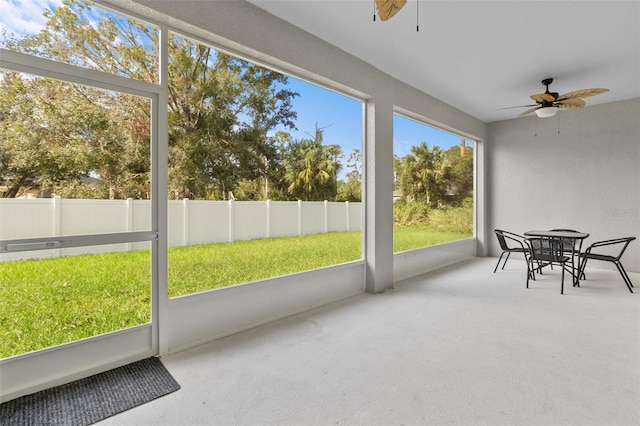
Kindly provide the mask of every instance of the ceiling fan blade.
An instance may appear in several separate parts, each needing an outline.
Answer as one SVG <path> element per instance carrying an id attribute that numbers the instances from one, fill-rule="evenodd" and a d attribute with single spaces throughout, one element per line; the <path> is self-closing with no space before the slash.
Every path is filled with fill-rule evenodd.
<path id="1" fill-rule="evenodd" d="M 543 102 L 545 94 L 544 93 L 542 94 L 535 94 L 530 96 L 530 97 L 534 102 L 541 103 Z"/>
<path id="2" fill-rule="evenodd" d="M 524 116 L 529 114 L 540 108 L 540 106 L 539 105 L 535 106 L 535 107 L 525 111 L 518 116 Z"/>
<path id="3" fill-rule="evenodd" d="M 557 98 L 558 102 L 559 101 L 572 98 L 585 98 L 589 97 L 608 92 L 610 89 L 600 88 L 592 88 L 590 89 L 584 89 L 578 90 L 571 92 L 566 93 Z"/>
<path id="4" fill-rule="evenodd" d="M 499 108 L 494 111 L 502 110 L 518 108 L 531 107 L 536 107 L 540 105 L 534 104 L 528 104 L 530 105 L 525 105 L 515 106 L 500 108 Z"/>
<path id="5" fill-rule="evenodd" d="M 379 17 L 383 22 L 391 18 L 406 4 L 407 0 L 376 0 L 376 5 Z"/>
<path id="6" fill-rule="evenodd" d="M 583 99 L 577 98 L 569 98 L 571 99 L 567 99 L 560 101 L 557 102 L 558 107 L 562 109 L 577 108 L 585 107 L 586 103 Z"/>

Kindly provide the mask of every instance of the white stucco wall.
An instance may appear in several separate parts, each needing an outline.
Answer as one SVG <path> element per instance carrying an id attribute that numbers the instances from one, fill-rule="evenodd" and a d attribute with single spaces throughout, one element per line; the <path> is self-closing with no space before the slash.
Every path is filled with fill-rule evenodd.
<path id="1" fill-rule="evenodd" d="M 489 124 L 489 141 L 487 145 L 487 218 L 489 231 L 498 228 L 518 233 L 533 229 L 568 228 L 590 233 L 585 245 L 600 240 L 626 236 L 640 237 L 640 98 L 591 106 L 580 109 L 559 112 L 559 131 L 557 118 L 541 119 L 532 116 Z M 640 241 L 635 241 L 629 247 L 622 260 L 627 271 L 640 272 Z M 500 254 L 497 241 L 495 237 L 488 239 L 491 255 Z M 593 262 L 590 266 L 613 267 L 606 263 Z"/>

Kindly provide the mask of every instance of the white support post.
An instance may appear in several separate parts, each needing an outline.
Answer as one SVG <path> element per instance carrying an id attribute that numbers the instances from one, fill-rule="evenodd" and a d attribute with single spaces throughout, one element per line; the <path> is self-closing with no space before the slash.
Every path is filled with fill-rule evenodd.
<path id="1" fill-rule="evenodd" d="M 53 201 L 53 220 L 52 229 L 54 237 L 61 236 L 61 225 L 62 211 L 61 213 L 62 208 L 61 197 L 59 196 L 55 196 L 52 201 Z M 61 249 L 54 249 L 53 252 L 53 257 L 61 257 Z"/>
<path id="2" fill-rule="evenodd" d="M 152 186 L 152 230 L 156 231 L 158 236 L 157 240 L 152 242 L 153 264 L 152 283 L 153 287 L 152 298 L 152 319 L 155 330 L 152 342 L 153 347 L 157 347 L 160 356 L 169 352 L 169 332 L 170 328 L 169 311 L 168 247 L 169 247 L 167 190 L 168 186 L 168 142 L 168 111 L 166 107 L 168 99 L 168 55 L 169 33 L 168 28 L 161 27 L 159 37 L 160 54 L 159 61 L 159 71 L 161 89 L 160 93 L 152 103 L 152 123 L 158 123 L 152 129 Z"/>
<path id="3" fill-rule="evenodd" d="M 349 201 L 345 201 L 346 219 L 346 231 L 350 231 L 350 208 Z"/>
<path id="4" fill-rule="evenodd" d="M 234 201 L 235 200 L 231 199 L 228 201 L 229 205 L 229 210 L 228 231 L 228 242 L 233 242 L 234 240 L 234 225 L 235 221 L 234 215 L 235 217 L 234 208 Z"/>
<path id="5" fill-rule="evenodd" d="M 383 98 L 379 98 L 375 103 L 371 101 L 366 104 L 365 111 L 366 141 L 364 151 L 364 182 L 365 186 L 364 229 L 364 243 L 366 267 L 366 291 L 370 293 L 377 293 L 382 292 L 393 287 L 393 208 L 392 204 L 393 184 L 393 106 Z"/>
<path id="6" fill-rule="evenodd" d="M 189 235 L 190 231 L 189 227 L 190 215 L 190 206 L 188 198 L 184 198 L 183 201 L 183 246 L 189 246 Z"/>
<path id="7" fill-rule="evenodd" d="M 132 232 L 133 230 L 133 199 L 131 198 L 127 198 L 126 203 L 126 213 L 127 217 L 126 230 L 128 232 Z M 133 249 L 133 243 L 127 243 L 127 251 L 132 251 Z"/>
<path id="8" fill-rule="evenodd" d="M 298 200 L 298 236 L 302 235 L 302 200 Z"/>
<path id="9" fill-rule="evenodd" d="M 328 225 L 329 221 L 328 214 L 328 201 L 326 200 L 324 200 L 324 233 L 327 233 L 328 231 Z"/>
<path id="10" fill-rule="evenodd" d="M 271 236 L 271 205 L 270 200 L 266 199 L 266 238 L 270 238 Z"/>

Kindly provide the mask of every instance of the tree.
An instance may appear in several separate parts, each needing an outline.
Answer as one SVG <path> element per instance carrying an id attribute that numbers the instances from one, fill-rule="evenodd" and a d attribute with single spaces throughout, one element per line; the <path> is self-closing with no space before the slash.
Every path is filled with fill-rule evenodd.
<path id="1" fill-rule="evenodd" d="M 290 196 L 306 201 L 334 200 L 337 194 L 337 174 L 342 167 L 338 160 L 342 153 L 341 147 L 337 145 L 323 145 L 323 130 L 317 127 L 314 139 L 305 139 L 290 143 L 284 160 L 284 164 L 286 169 L 285 178 L 288 184 L 288 192 Z"/>
<path id="2" fill-rule="evenodd" d="M 463 154 L 459 147 L 454 146 L 445 152 L 446 160 L 450 166 L 447 200 L 454 206 L 461 206 L 465 200 L 473 196 L 473 186 L 474 182 L 473 165 L 473 148 L 466 147 Z"/>
<path id="3" fill-rule="evenodd" d="M 346 167 L 351 170 L 346 175 L 346 182 L 340 181 L 338 187 L 338 193 L 335 201 L 347 201 L 358 202 L 362 200 L 362 155 L 360 149 L 354 149 L 350 155 Z"/>
<path id="4" fill-rule="evenodd" d="M 115 180 L 124 178 L 124 170 L 136 168 L 136 157 L 130 154 L 135 133 L 125 135 L 120 132 L 125 115 L 114 113 L 127 108 L 123 103 L 127 98 L 115 99 L 98 90 L 44 78 L 34 78 L 13 72 L 3 71 L 0 86 L 0 149 L 2 153 L 0 178 L 10 188 L 4 197 L 16 197 L 20 189 L 32 187 L 60 192 L 60 188 L 77 186 L 90 172 L 98 169 L 102 165 L 102 182 L 107 188 L 115 186 Z M 100 191 L 94 188 L 94 195 Z M 112 153 L 118 153 L 114 159 Z M 144 175 L 143 182 L 148 180 Z"/>
<path id="5" fill-rule="evenodd" d="M 41 189 L 48 189 L 65 196 L 108 198 L 149 198 L 150 144 L 149 101 L 138 97 L 57 81 L 20 74 L 16 78 L 3 80 L 3 93 L 17 92 L 21 87 L 28 87 L 32 103 L 21 97 L 13 100 L 13 115 L 0 117 L 4 134 L 0 144 L 5 151 L 11 146 L 16 147 L 3 170 L 14 170 L 13 176 L 0 176 L 5 181 L 29 183 Z M 121 16 L 94 8 L 77 1 L 66 0 L 55 12 L 45 11 L 46 27 L 35 36 L 16 39 L 3 34 L 2 46 L 36 56 L 146 81 L 157 81 L 157 54 L 154 60 L 150 52 L 156 51 L 157 34 L 140 25 Z M 27 156 L 31 162 L 23 162 L 22 172 L 31 175 L 25 181 L 15 174 L 20 156 Z M 31 132 L 20 132 L 19 120 L 32 121 Z M 11 191 L 5 196 L 15 196 L 17 192 Z M 0 102 L 8 100 L 3 96 Z"/>
<path id="6" fill-rule="evenodd" d="M 444 201 L 446 193 L 448 176 L 450 171 L 443 152 L 439 146 L 429 147 L 426 142 L 421 142 L 420 144 L 411 148 L 411 152 L 401 159 L 400 166 L 399 187 L 402 193 L 404 199 L 408 202 L 415 201 L 424 202 L 432 208 L 437 208 Z"/>
<path id="7" fill-rule="evenodd" d="M 295 112 L 290 101 L 298 94 L 286 89 L 286 76 L 174 35 L 169 43 L 169 196 L 179 198 L 224 198 L 242 181 L 264 179 L 265 165 L 263 159 L 268 158 L 270 163 L 278 161 L 277 146 L 269 144 L 268 131 L 280 124 L 287 128 L 294 128 Z M 158 31 L 154 28 L 76 0 L 64 0 L 63 5 L 52 12 L 46 12 L 47 26 L 37 35 L 19 40 L 4 38 L 3 44 L 22 52 L 130 78 L 154 83 L 158 81 Z M 81 167 L 67 162 L 67 176 L 81 176 L 89 173 L 98 177 L 102 186 L 107 187 L 110 197 L 148 197 L 150 141 L 150 106 L 148 100 L 119 93 L 103 93 L 95 95 L 86 89 L 83 103 L 66 102 L 60 96 L 53 96 L 55 109 L 76 117 L 94 109 L 102 118 L 90 121 L 101 129 L 101 136 L 80 146 L 78 157 L 88 157 Z M 37 145 L 39 152 L 47 152 L 41 140 L 33 138 L 26 142 L 29 132 L 21 139 L 3 140 L 0 149 L 3 170 L 22 168 L 10 147 Z M 45 182 L 49 178 L 42 175 L 44 168 L 52 169 L 61 168 L 53 158 L 38 154 L 38 160 L 48 164 L 39 168 L 30 164 L 29 176 L 23 179 L 16 176 L 12 182 L 24 181 Z M 3 127 L 12 127 L 12 122 L 5 113 L 0 119 Z M 42 79 L 27 79 L 36 93 Z M 87 125 L 78 128 L 77 134 L 94 133 Z M 71 184 L 63 189 L 73 192 Z M 274 163 L 268 170 L 278 170 Z M 39 117 L 32 117 L 36 123 Z"/>
<path id="8" fill-rule="evenodd" d="M 293 129 L 296 114 L 292 109 L 291 101 L 297 94 L 286 89 L 274 87 L 286 85 L 288 77 L 179 37 L 174 37 L 170 44 L 170 82 L 169 105 L 170 153 L 169 161 L 171 192 L 179 197 L 200 198 L 225 198 L 229 191 L 233 191 L 240 181 L 262 179 L 264 174 L 264 158 L 273 160 L 277 159 L 275 146 L 268 144 L 267 132 L 278 124 Z"/>
<path id="9" fill-rule="evenodd" d="M 159 34 L 156 28 L 78 0 L 63 0 L 61 5 L 53 11 L 45 10 L 42 15 L 46 18 L 46 25 L 39 33 L 32 37 L 27 37 L 12 43 L 12 48 L 32 55 L 70 64 L 85 68 L 99 70 L 110 74 L 123 76 L 142 81 L 157 83 L 159 79 L 158 64 L 158 46 Z"/>

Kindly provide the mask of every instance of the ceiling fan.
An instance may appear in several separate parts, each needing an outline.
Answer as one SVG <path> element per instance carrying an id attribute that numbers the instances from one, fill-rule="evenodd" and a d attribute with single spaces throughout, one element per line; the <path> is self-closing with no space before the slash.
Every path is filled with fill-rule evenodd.
<path id="1" fill-rule="evenodd" d="M 582 99 L 589 97 L 608 92 L 610 90 L 603 88 L 594 88 L 577 90 L 560 95 L 556 92 L 549 92 L 549 85 L 553 82 L 553 78 L 542 79 L 542 84 L 546 86 L 545 93 L 531 95 L 530 98 L 535 102 L 535 104 L 512 107 L 509 108 L 533 107 L 520 114 L 521 117 L 529 114 L 535 112 L 537 116 L 542 118 L 551 117 L 555 115 L 559 109 L 583 108 L 587 103 Z"/>

